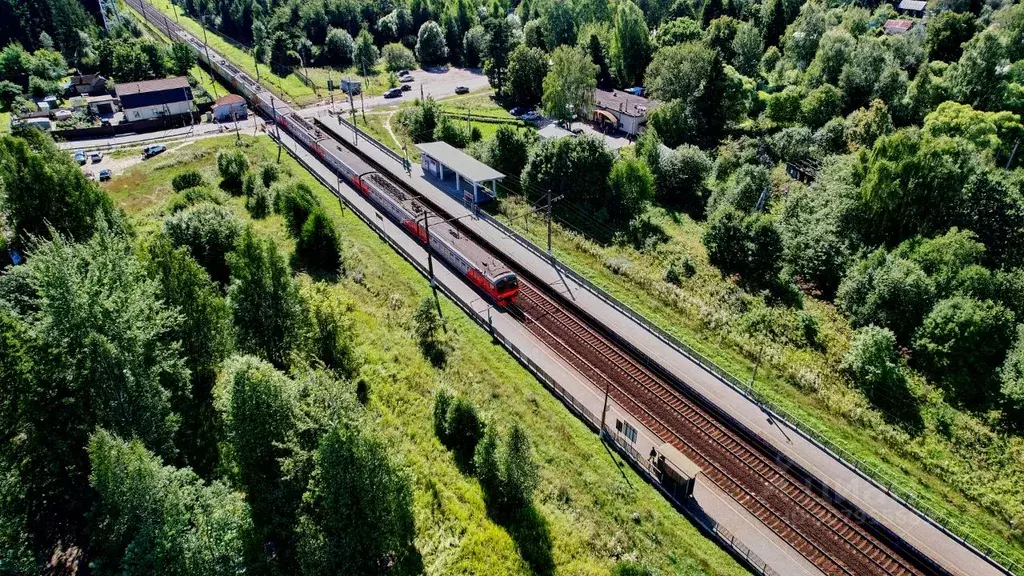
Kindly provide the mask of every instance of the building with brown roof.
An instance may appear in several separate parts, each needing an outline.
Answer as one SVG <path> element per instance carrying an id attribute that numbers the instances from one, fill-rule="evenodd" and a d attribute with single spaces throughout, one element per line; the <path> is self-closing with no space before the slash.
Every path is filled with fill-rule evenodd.
<path id="1" fill-rule="evenodd" d="M 619 130 L 631 136 L 636 136 L 646 123 L 648 112 L 653 102 L 644 97 L 620 90 L 595 89 L 594 94 L 594 103 L 589 115 L 595 123 Z"/>
<path id="2" fill-rule="evenodd" d="M 215 101 L 212 109 L 215 120 L 219 122 L 246 119 L 248 113 L 245 100 L 241 96 L 233 94 L 229 94 L 219 98 Z"/>
<path id="3" fill-rule="evenodd" d="M 912 20 L 898 19 L 891 19 L 886 21 L 883 27 L 884 32 L 887 34 L 897 35 L 906 33 L 913 27 L 914 23 Z"/>

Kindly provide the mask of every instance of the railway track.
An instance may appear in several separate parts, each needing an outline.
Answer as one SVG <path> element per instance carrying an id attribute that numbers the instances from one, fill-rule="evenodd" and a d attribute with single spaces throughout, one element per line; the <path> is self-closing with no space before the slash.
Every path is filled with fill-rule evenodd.
<path id="1" fill-rule="evenodd" d="M 521 288 L 518 307 L 529 330 L 581 373 L 608 391 L 610 396 L 663 440 L 668 441 L 701 467 L 708 479 L 739 502 L 824 573 L 853 575 L 870 574 L 916 575 L 925 573 L 906 561 L 800 482 L 794 482 L 778 464 L 752 448 L 736 433 L 710 417 L 702 408 L 627 355 L 616 346 L 529 284 L 525 282 Z"/>
<path id="2" fill-rule="evenodd" d="M 542 284 L 530 281 L 528 272 L 510 265 L 520 276 L 522 287 L 518 306 L 513 311 L 533 334 L 597 386 L 604 388 L 613 399 L 664 441 L 669 442 L 701 467 L 709 480 L 730 495 L 826 575 L 861 575 L 885 574 L 929 576 L 946 573 L 868 519 L 862 521 L 859 510 L 835 495 L 799 467 L 784 465 L 760 439 L 748 435 L 742 427 L 721 417 L 697 396 L 665 376 L 659 368 L 645 365 L 646 359 L 622 344 L 560 300 L 557 294 Z M 389 171 L 346 143 L 334 140 L 347 154 L 372 167 L 400 190 L 415 197 L 440 215 L 444 213 L 400 179 L 389 176 Z M 151 5 L 145 19 L 178 30 L 178 26 L 164 18 Z M 473 231 L 455 221 L 454 225 L 472 239 Z M 138 11 L 145 0 L 125 0 Z M 477 239 L 478 244 L 494 253 L 500 253 Z"/>

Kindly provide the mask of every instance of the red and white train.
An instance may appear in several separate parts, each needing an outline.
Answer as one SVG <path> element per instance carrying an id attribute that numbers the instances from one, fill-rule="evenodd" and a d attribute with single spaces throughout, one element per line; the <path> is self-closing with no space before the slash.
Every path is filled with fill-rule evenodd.
<path id="1" fill-rule="evenodd" d="M 196 37 L 166 21 L 153 22 L 156 26 L 173 28 L 172 34 L 191 47 L 199 59 L 249 101 L 252 107 L 273 120 L 276 124 L 313 153 L 337 174 L 362 194 L 377 208 L 389 216 L 423 244 L 429 243 L 432 251 L 488 296 L 499 306 L 506 307 L 515 302 L 519 289 L 518 277 L 509 268 L 464 236 L 452 225 L 431 214 L 429 225 L 424 219 L 425 212 L 419 202 L 406 194 L 384 176 L 374 171 L 356 155 L 332 139 L 324 137 L 319 130 L 297 114 L 294 110 L 218 53 L 205 47 Z M 159 18 L 155 9 L 150 8 L 144 13 L 151 21 Z M 146 0 L 128 0 L 128 4 L 141 11 L 138 4 Z"/>

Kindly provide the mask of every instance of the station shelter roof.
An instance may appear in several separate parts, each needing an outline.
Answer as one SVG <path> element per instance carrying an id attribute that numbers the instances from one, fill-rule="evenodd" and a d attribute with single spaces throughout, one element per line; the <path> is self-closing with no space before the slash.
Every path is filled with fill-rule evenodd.
<path id="1" fill-rule="evenodd" d="M 503 179 L 506 175 L 475 159 L 456 148 L 445 142 L 429 142 L 415 145 L 422 153 L 432 158 L 452 171 L 460 175 L 467 180 L 477 183 Z"/>

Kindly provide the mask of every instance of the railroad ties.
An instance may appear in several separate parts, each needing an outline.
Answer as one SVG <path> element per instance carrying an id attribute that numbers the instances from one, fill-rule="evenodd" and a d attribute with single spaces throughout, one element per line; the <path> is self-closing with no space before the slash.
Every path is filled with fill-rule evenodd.
<path id="1" fill-rule="evenodd" d="M 527 328 L 576 369 L 596 384 L 607 389 L 610 396 L 663 440 L 667 441 L 700 466 L 710 481 L 735 499 L 825 574 L 858 576 L 871 574 L 916 575 L 923 574 L 872 536 L 854 521 L 838 512 L 820 496 L 785 472 L 775 463 L 670 385 L 655 376 L 616 346 L 528 284 L 522 283 L 518 304 Z"/>

